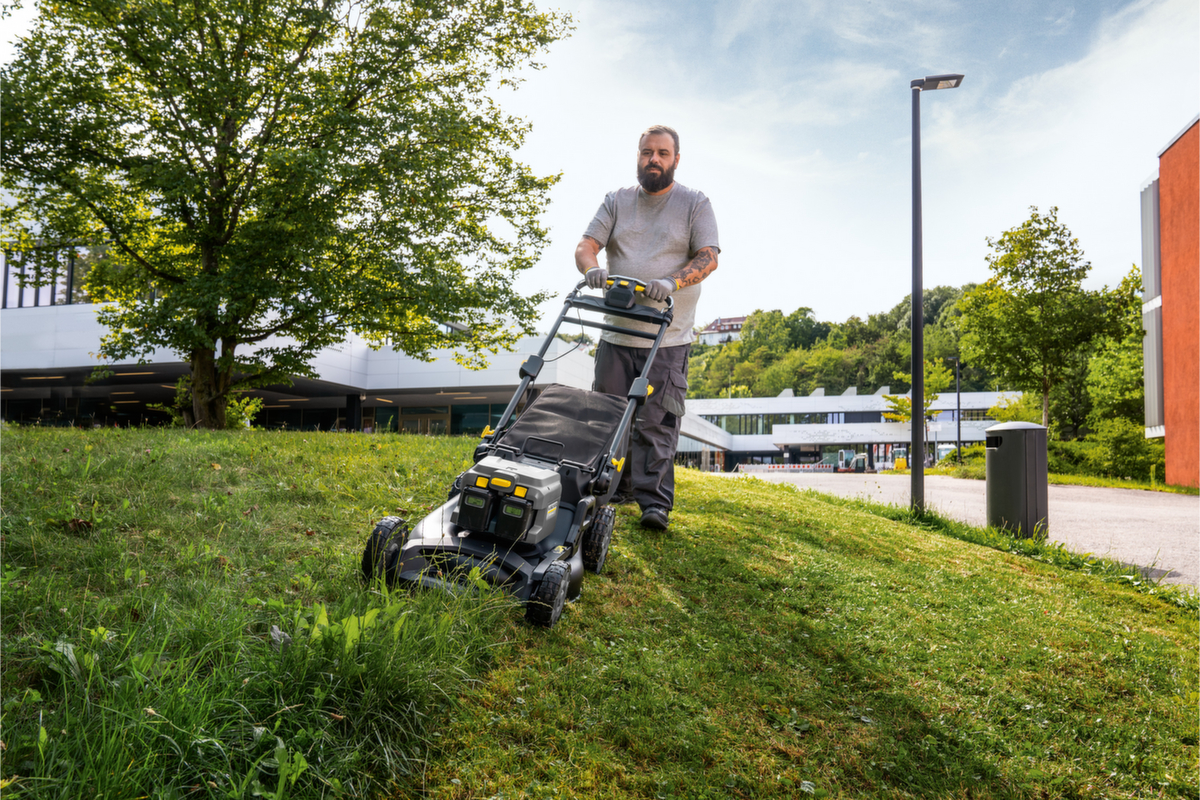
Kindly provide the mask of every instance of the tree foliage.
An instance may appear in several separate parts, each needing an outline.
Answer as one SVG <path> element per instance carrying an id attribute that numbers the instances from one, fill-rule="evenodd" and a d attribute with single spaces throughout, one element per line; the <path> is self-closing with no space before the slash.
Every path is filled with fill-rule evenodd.
<path id="1" fill-rule="evenodd" d="M 747 317 L 740 340 L 716 347 L 696 346 L 690 368 L 691 392 L 694 397 L 727 396 L 732 385 L 747 386 L 751 396 L 775 396 L 788 389 L 803 395 L 823 387 L 829 394 L 839 394 L 852 387 L 869 394 L 884 386 L 901 393 L 908 390 L 909 379 L 897 376 L 907 374 L 911 367 L 910 301 L 907 297 L 889 311 L 869 315 L 866 321 L 854 315 L 842 323 L 817 321 L 811 308 L 802 307 L 786 315 L 781 311 L 756 311 Z M 936 360 L 957 356 L 960 337 L 958 303 L 963 294 L 974 286 L 960 288 L 941 286 L 924 291 L 925 359 Z M 996 379 L 984 366 L 963 361 L 961 373 L 963 391 L 979 391 L 990 388 Z"/>
<path id="2" fill-rule="evenodd" d="M 456 346 L 469 363 L 531 331 L 542 295 L 515 292 L 514 277 L 536 260 L 547 235 L 537 222 L 555 178 L 538 178 L 513 158 L 528 127 L 500 110 L 491 97 L 567 29 L 567 18 L 537 12 L 528 0 L 202 0 L 185 4 L 146 0 L 84 0 L 40 5 L 40 16 L 3 73 L 5 227 L 49 242 L 107 242 L 109 257 L 91 273 L 87 291 L 106 304 L 99 314 L 110 330 L 100 353 L 110 359 L 131 358 L 165 346 L 190 361 L 196 422 L 221 428 L 231 392 L 311 373 L 311 356 L 355 331 L 375 347 L 388 344 L 421 358 L 437 347 Z"/>
<path id="3" fill-rule="evenodd" d="M 999 423 L 1003 423 L 1019 421 L 1024 422 L 1038 422 L 1041 418 L 1040 404 L 1036 396 L 1030 393 L 1021 392 L 1013 394 L 1001 394 L 996 404 L 987 410 L 987 416 Z"/>
<path id="4" fill-rule="evenodd" d="M 1028 220 L 988 242 L 993 251 L 987 258 L 992 278 L 965 295 L 961 303 L 964 356 L 988 364 L 1004 384 L 1039 392 L 1043 399 L 1042 425 L 1050 425 L 1050 392 L 1070 370 L 1074 355 L 1105 327 L 1101 293 L 1084 290 L 1081 283 L 1091 269 L 1077 241 L 1057 218 L 1057 208 L 1052 208 L 1044 216 L 1033 206 Z"/>
<path id="5" fill-rule="evenodd" d="M 930 409 L 941 393 L 954 383 L 954 374 L 941 359 L 934 361 L 924 361 L 924 396 L 922 406 L 922 418 L 928 423 L 935 415 Z M 887 419 L 900 422 L 912 422 L 914 415 L 912 396 L 892 395 L 883 395 L 889 409 L 882 415 Z M 894 376 L 896 380 L 912 385 L 912 374 L 898 372 Z"/>
<path id="6" fill-rule="evenodd" d="M 1144 393 L 1143 339 L 1145 334 L 1142 324 L 1141 277 L 1140 270 L 1135 265 L 1108 298 L 1112 314 L 1117 320 L 1111 335 L 1101 337 L 1087 365 L 1086 390 L 1091 400 L 1090 417 L 1091 428 L 1097 429 L 1101 420 L 1121 418 L 1141 425 L 1144 419 Z"/>

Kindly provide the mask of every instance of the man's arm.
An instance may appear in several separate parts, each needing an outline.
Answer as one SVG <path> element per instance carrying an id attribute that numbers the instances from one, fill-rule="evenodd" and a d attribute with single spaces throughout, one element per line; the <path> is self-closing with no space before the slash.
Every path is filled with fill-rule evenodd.
<path id="1" fill-rule="evenodd" d="M 647 284 L 646 296 L 653 300 L 663 302 L 674 292 L 684 287 L 697 285 L 717 268 L 717 250 L 709 245 L 700 249 L 692 259 L 680 270 L 665 278 L 651 281 Z"/>
<path id="2" fill-rule="evenodd" d="M 577 246 L 575 253 L 575 260 L 578 271 L 585 274 L 588 270 L 597 268 L 599 267 L 597 255 L 602 248 L 598 241 L 590 237 L 585 235 Z"/>
<path id="3" fill-rule="evenodd" d="M 697 285 L 718 268 L 717 250 L 709 245 L 701 248 L 691 260 L 680 270 L 669 277 L 675 281 L 678 288 Z"/>

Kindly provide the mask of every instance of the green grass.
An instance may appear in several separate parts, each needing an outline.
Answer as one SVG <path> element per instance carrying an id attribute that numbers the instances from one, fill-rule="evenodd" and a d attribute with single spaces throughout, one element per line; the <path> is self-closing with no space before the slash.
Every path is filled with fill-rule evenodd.
<path id="1" fill-rule="evenodd" d="M 679 471 L 679 504 L 666 534 L 641 530 L 632 507 L 622 507 L 606 572 L 585 577 L 584 593 L 551 632 L 531 628 L 503 597 L 460 598 L 364 590 L 356 564 L 372 521 L 399 508 L 416 517 L 437 503 L 473 448 L 473 440 L 325 434 L 186 434 L 167 432 L 9 430 L 3 438 L 3 775 L 5 797 L 127 797 L 364 796 L 474 798 L 1130 797 L 1197 796 L 1198 634 L 1195 597 L 1133 582 L 1085 559 L 938 519 L 795 491 L 793 487 Z M 271 625 L 291 634 L 287 650 L 271 647 Z"/>
<path id="2" fill-rule="evenodd" d="M 1162 492 L 1192 495 L 1200 495 L 1200 488 L 1166 484 L 1162 482 L 1153 483 L 1119 478 L 1110 478 L 1098 476 L 1048 473 L 1049 484 L 1088 486 Z M 980 480 L 986 480 L 986 471 L 984 463 L 967 463 L 961 466 L 943 461 L 937 467 L 926 469 L 925 474 Z M 879 474 L 889 474 L 904 475 L 910 474 L 909 470 L 884 470 Z"/>
<path id="3" fill-rule="evenodd" d="M 420 767 L 433 722 L 489 660 L 497 622 L 512 604 L 504 598 L 457 599 L 436 593 L 393 594 L 365 588 L 357 578 L 363 543 L 375 519 L 394 511 L 418 515 L 444 499 L 448 480 L 468 463 L 463 441 L 326 435 L 7 428 L 3 439 L 3 713 L 3 795 L 10 797 L 124 797 L 372 796 Z"/>

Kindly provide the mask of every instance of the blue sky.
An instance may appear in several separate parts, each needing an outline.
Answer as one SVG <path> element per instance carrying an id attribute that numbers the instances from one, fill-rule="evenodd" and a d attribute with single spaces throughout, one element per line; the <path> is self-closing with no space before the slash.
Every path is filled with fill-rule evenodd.
<path id="1" fill-rule="evenodd" d="M 959 89 L 927 93 L 922 99 L 925 286 L 986 280 L 987 240 L 1027 219 L 1029 206 L 1057 207 L 1093 265 L 1091 288 L 1115 284 L 1140 257 L 1139 191 L 1157 169 L 1157 153 L 1200 112 L 1200 5 L 1194 0 L 1006 0 L 707 0 L 552 0 L 541 5 L 572 13 L 576 31 L 553 46 L 540 71 L 530 71 L 518 92 L 500 91 L 499 104 L 534 125 L 521 157 L 541 174 L 563 173 L 545 219 L 554 241 L 539 264 L 520 278 L 521 287 L 563 294 L 574 284 L 573 247 L 607 191 L 633 183 L 638 132 L 657 121 L 677 127 L 682 137 L 679 182 L 705 192 L 713 202 L 721 233 L 720 268 L 705 283 L 696 320 L 745 314 L 757 309 L 812 307 L 820 319 L 836 321 L 886 310 L 901 300 L 911 287 L 910 79 L 957 71 L 967 76 Z M 28 10 L 4 23 L 7 41 Z"/>
<path id="2" fill-rule="evenodd" d="M 1066 2 L 954 2 L 950 0 L 767 0 L 691 2 L 575 0 L 544 5 L 572 12 L 576 27 L 515 94 L 498 97 L 505 108 L 530 120 L 534 127 L 522 155 L 539 173 L 562 172 L 547 219 L 554 242 L 522 285 L 564 293 L 574 279 L 572 250 L 606 191 L 633 183 L 637 134 L 655 121 L 675 126 L 682 136 L 678 181 L 707 193 L 714 205 L 721 233 L 720 269 L 705 283 L 697 320 L 809 305 L 819 318 L 838 321 L 888 309 L 909 292 L 911 284 L 911 79 L 953 71 L 967 75 L 959 89 L 927 93 L 922 98 L 925 286 L 986 280 L 986 240 L 1025 220 L 1030 206 L 1059 206 L 1059 219 L 1074 232 L 1093 268 L 1090 286 L 1114 285 L 1140 257 L 1139 191 L 1157 168 L 1157 153 L 1200 112 L 1200 6 L 1193 0 Z"/>

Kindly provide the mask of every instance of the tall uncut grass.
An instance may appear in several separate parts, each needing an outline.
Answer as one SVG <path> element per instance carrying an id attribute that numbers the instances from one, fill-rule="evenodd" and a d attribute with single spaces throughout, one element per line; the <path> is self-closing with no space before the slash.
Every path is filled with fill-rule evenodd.
<path id="1" fill-rule="evenodd" d="M 3 795 L 52 798 L 371 796 L 420 768 L 432 723 L 489 659 L 496 621 L 509 603 L 499 596 L 451 597 L 436 593 L 390 593 L 357 577 L 361 549 L 373 520 L 392 512 L 420 513 L 442 499 L 450 478 L 464 463 L 465 441 L 318 435 L 8 428 L 3 439 L 3 715 Z"/>

